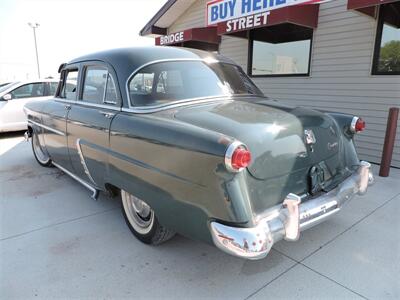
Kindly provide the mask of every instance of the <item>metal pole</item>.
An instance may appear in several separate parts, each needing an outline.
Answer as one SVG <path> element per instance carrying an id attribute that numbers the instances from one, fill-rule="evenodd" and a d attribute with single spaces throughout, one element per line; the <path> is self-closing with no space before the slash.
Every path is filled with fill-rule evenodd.
<path id="1" fill-rule="evenodd" d="M 386 133 L 383 150 L 380 169 L 379 176 L 384 177 L 389 177 L 390 168 L 392 157 L 395 141 L 397 125 L 397 121 L 399 116 L 399 108 L 393 107 L 389 111 L 389 115 L 388 117 Z"/>
<path id="2" fill-rule="evenodd" d="M 35 46 L 36 58 L 37 66 L 38 78 L 40 78 L 40 72 L 39 63 L 38 50 L 37 45 L 36 32 L 36 28 L 39 27 L 40 24 L 38 23 L 28 23 L 29 26 L 33 29 L 34 39 Z"/>

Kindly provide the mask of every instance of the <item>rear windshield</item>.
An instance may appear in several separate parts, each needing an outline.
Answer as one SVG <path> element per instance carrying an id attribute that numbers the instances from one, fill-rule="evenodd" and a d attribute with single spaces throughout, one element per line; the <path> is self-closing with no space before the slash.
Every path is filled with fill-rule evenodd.
<path id="1" fill-rule="evenodd" d="M 258 89 L 241 69 L 235 65 L 220 63 L 213 63 L 209 64 L 199 61 L 173 61 L 152 64 L 144 68 L 138 72 L 130 79 L 129 84 L 130 101 L 132 106 L 152 106 L 166 104 L 173 101 L 216 96 L 251 95 L 257 95 L 262 96 L 262 92 Z"/>

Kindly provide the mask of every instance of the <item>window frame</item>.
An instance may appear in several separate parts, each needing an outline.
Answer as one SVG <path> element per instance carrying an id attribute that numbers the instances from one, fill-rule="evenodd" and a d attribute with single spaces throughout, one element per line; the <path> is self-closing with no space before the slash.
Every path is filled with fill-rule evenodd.
<path id="1" fill-rule="evenodd" d="M 311 67 L 312 53 L 313 47 L 314 29 L 312 33 L 312 34 L 309 40 L 310 40 L 310 49 L 309 49 L 307 73 L 302 73 L 280 74 L 264 74 L 254 75 L 252 74 L 253 60 L 253 54 L 254 40 L 253 31 L 249 31 L 248 46 L 247 68 L 247 75 L 251 78 L 259 78 L 280 77 L 310 77 L 311 71 Z"/>
<path id="2" fill-rule="evenodd" d="M 152 65 L 161 63 L 180 62 L 199 62 L 203 63 L 208 64 L 207 59 L 195 58 L 173 58 L 169 59 L 164 59 L 151 61 L 142 65 L 134 70 L 128 77 L 125 82 L 125 89 L 127 100 L 128 107 L 122 110 L 137 113 L 150 113 L 157 112 L 164 109 L 168 108 L 173 107 L 184 105 L 193 101 L 208 101 L 213 99 L 227 97 L 225 96 L 211 96 L 190 98 L 181 100 L 176 100 L 169 103 L 145 106 L 132 104 L 132 99 L 130 93 L 130 83 L 132 79 L 144 69 Z M 249 77 L 250 82 L 262 93 L 257 86 L 240 66 L 230 61 L 215 60 L 216 63 L 221 63 L 234 66 L 238 68 L 242 71 L 244 75 Z M 260 95 L 254 94 L 253 97 L 259 97 L 266 98 L 264 94 Z M 231 97 L 248 97 L 248 95 L 234 95 Z"/>
<path id="3" fill-rule="evenodd" d="M 107 81 L 107 77 L 109 73 L 108 68 L 102 65 L 98 64 L 88 64 L 83 67 L 82 72 L 82 77 L 80 81 L 81 87 L 77 100 L 78 103 L 85 103 L 93 105 L 100 105 L 104 104 L 105 95 L 106 93 Z M 92 68 L 96 70 L 104 70 L 107 74 L 105 81 L 104 91 L 102 96 L 101 103 L 96 103 L 83 99 L 84 92 L 85 88 L 85 83 L 88 71 L 88 70 Z"/>
<path id="4" fill-rule="evenodd" d="M 121 107 L 121 95 L 120 95 L 118 82 L 114 73 L 108 65 L 96 62 L 89 62 L 91 63 L 84 64 L 82 68 L 81 76 L 80 77 L 79 84 L 81 87 L 77 99 L 77 103 L 86 105 L 95 106 L 102 107 L 100 106 Z M 83 99 L 84 86 L 86 78 L 87 69 L 92 67 L 97 67 L 100 69 L 104 69 L 107 71 L 107 75 L 105 87 L 101 103 L 94 103 L 87 101 Z M 115 90 L 117 98 L 116 101 L 104 101 L 107 93 L 108 81 L 108 76 L 110 76 L 114 82 Z"/>
<path id="5" fill-rule="evenodd" d="M 112 73 L 108 69 L 107 80 L 106 78 L 106 83 L 103 100 L 102 104 L 105 105 L 112 105 L 114 106 L 118 104 L 118 102 L 120 99 L 116 82 Z M 111 79 L 114 85 L 116 97 L 116 101 L 108 101 L 106 100 L 108 84 L 109 84 L 109 78 Z"/>
<path id="6" fill-rule="evenodd" d="M 381 48 L 382 36 L 384 24 L 384 14 L 385 10 L 383 9 L 385 5 L 385 4 L 379 6 L 379 10 L 378 14 L 377 25 L 376 31 L 374 48 L 371 72 L 371 75 L 400 75 L 400 71 L 389 72 L 381 71 L 378 70 L 380 53 L 381 52 Z"/>
<path id="7" fill-rule="evenodd" d="M 55 97 L 64 101 L 69 102 L 76 102 L 78 97 L 78 93 L 80 92 L 80 87 L 81 69 L 79 65 L 75 64 L 71 65 L 70 65 L 62 70 L 61 72 L 60 81 L 61 84 L 59 84 L 56 93 Z M 76 85 L 75 99 L 67 99 L 66 97 L 62 97 L 62 92 L 66 83 L 68 73 L 71 72 L 75 72 L 73 71 L 77 71 L 78 73 Z"/>

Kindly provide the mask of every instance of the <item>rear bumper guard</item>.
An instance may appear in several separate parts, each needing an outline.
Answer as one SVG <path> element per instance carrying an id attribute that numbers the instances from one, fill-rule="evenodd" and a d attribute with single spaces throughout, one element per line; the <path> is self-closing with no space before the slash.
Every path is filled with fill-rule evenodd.
<path id="1" fill-rule="evenodd" d="M 344 204 L 353 198 L 356 194 L 361 195 L 365 194 L 369 185 L 373 185 L 374 179 L 369 162 L 361 161 L 359 167 L 356 172 L 345 180 L 335 189 L 316 198 L 301 203 L 301 199 L 298 195 L 292 194 L 288 194 L 282 205 L 278 205 L 267 211 L 260 216 L 256 216 L 256 226 L 251 228 L 243 228 L 227 226 L 216 222 L 211 222 L 210 227 L 213 240 L 216 246 L 227 253 L 240 257 L 250 259 L 262 259 L 267 255 L 274 244 L 283 239 L 290 241 L 295 241 L 299 239 L 300 232 L 318 224 L 339 211 Z"/>

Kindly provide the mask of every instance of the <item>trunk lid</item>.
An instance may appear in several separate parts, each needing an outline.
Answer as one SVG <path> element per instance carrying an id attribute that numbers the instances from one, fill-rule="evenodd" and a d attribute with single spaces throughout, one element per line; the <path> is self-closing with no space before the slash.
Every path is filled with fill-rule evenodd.
<path id="1" fill-rule="evenodd" d="M 341 134 L 338 127 L 331 117 L 318 111 L 302 108 L 285 106 L 272 101 L 261 98 L 248 98 L 250 99 L 230 100 L 181 108 L 175 114 L 176 119 L 222 133 L 238 140 L 247 145 L 252 154 L 252 161 L 248 169 L 249 173 L 257 180 L 275 179 L 279 177 L 283 178 L 289 174 L 304 174 L 309 177 L 302 176 L 296 181 L 299 186 L 295 187 L 296 183 L 287 183 L 287 187 L 292 185 L 292 192 L 302 189 L 307 191 L 308 187 L 303 185 L 312 185 L 313 172 L 322 172 L 324 183 L 333 182 L 336 175 L 342 173 L 343 166 L 341 162 L 340 151 Z M 308 136 L 310 143 L 305 142 Z M 324 184 L 326 188 L 330 184 Z"/>

